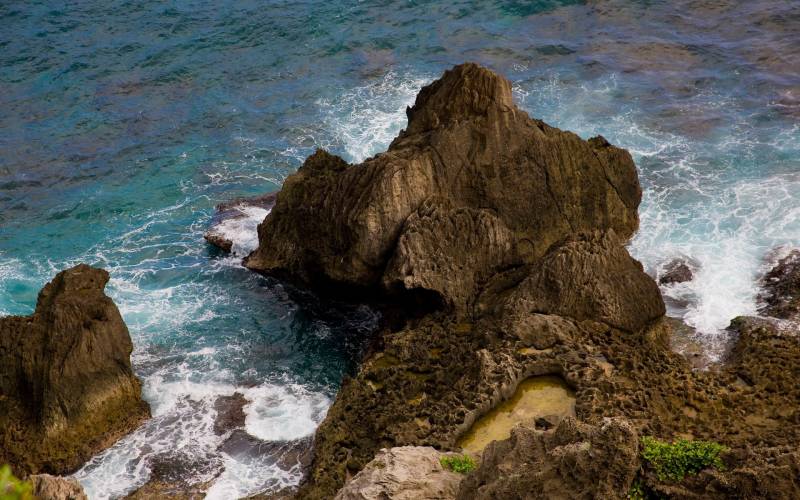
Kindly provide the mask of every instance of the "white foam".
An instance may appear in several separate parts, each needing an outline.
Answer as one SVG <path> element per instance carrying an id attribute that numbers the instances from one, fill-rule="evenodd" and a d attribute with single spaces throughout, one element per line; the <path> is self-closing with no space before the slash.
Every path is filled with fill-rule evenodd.
<path id="1" fill-rule="evenodd" d="M 429 79 L 390 71 L 380 78 L 365 85 L 346 90 L 334 99 L 319 99 L 316 104 L 321 108 L 325 123 L 341 144 L 350 161 L 359 162 L 384 150 L 406 124 L 405 107 L 412 105 L 419 90 Z"/>
<path id="2" fill-rule="evenodd" d="M 210 230 L 233 242 L 231 251 L 233 255 L 243 257 L 247 255 L 258 247 L 258 240 L 257 227 L 264 219 L 269 214 L 270 210 L 255 206 L 244 205 L 240 205 L 232 209 L 239 211 L 240 215 L 225 219 Z"/>
<path id="3" fill-rule="evenodd" d="M 246 390 L 244 394 L 252 402 L 245 407 L 246 419 L 246 429 L 249 434 L 265 441 L 285 441 L 298 439 L 311 435 L 322 420 L 330 404 L 330 400 L 323 394 L 312 392 L 301 386 L 295 385 L 263 386 Z"/>
<path id="4" fill-rule="evenodd" d="M 665 262 L 677 256 L 688 256 L 699 263 L 700 268 L 691 282 L 663 287 L 664 296 L 688 303 L 686 307 L 671 307 L 669 313 L 681 317 L 705 339 L 712 352 L 728 334 L 725 330 L 733 317 L 756 313 L 757 278 L 764 272 L 764 258 L 775 246 L 800 246 L 800 177 L 797 160 L 788 160 L 786 153 L 798 150 L 798 127 L 776 129 L 774 134 L 765 132 L 764 125 L 753 125 L 742 112 L 716 133 L 725 139 L 714 141 L 660 128 L 634 100 L 620 101 L 617 77 L 613 74 L 584 84 L 564 83 L 556 74 L 542 80 L 516 82 L 514 96 L 536 116 L 556 126 L 574 131 L 583 137 L 601 134 L 612 142 L 630 150 L 639 168 L 645 195 L 640 210 L 640 228 L 630 245 L 630 251 L 652 273 Z M 717 116 L 721 113 L 737 113 L 738 102 L 730 96 L 704 91 L 674 105 L 683 108 L 682 116 Z"/>
<path id="5" fill-rule="evenodd" d="M 269 383 L 254 387 L 238 387 L 228 382 L 233 377 L 222 370 L 214 370 L 214 379 L 192 381 L 198 376 L 186 365 L 182 365 L 177 376 L 162 372 L 146 377 L 144 381 L 144 397 L 151 405 L 153 418 L 138 429 L 95 457 L 74 475 L 81 483 L 92 500 L 113 498 L 129 493 L 147 482 L 151 476 L 146 458 L 168 453 L 182 455 L 201 462 L 221 464 L 222 470 L 212 466 L 198 469 L 194 477 L 181 478 L 190 483 L 197 484 L 214 480 L 208 498 L 237 498 L 255 493 L 269 487 L 283 487 L 297 485 L 303 472 L 293 463 L 286 470 L 276 464 L 276 458 L 268 455 L 232 457 L 217 449 L 227 436 L 214 433 L 214 423 L 217 413 L 213 406 L 219 396 L 229 396 L 240 391 L 249 401 L 246 406 L 246 433 L 265 441 L 282 441 L 298 439 L 313 433 L 331 403 L 328 397 L 296 384 L 277 385 Z"/>

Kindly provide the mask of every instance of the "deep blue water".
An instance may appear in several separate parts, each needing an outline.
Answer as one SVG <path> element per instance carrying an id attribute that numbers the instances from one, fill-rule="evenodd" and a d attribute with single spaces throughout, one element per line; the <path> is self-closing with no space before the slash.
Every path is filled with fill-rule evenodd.
<path id="1" fill-rule="evenodd" d="M 696 327 L 712 351 L 732 316 L 755 312 L 755 280 L 766 265 L 789 246 L 800 244 L 800 3 L 789 0 L 722 1 L 347 1 L 128 2 L 87 0 L 67 7 L 61 2 L 2 2 L 0 14 L 0 314 L 30 314 L 39 288 L 61 268 L 82 261 L 107 268 L 113 277 L 107 291 L 119 305 L 135 343 L 134 363 L 154 410 L 154 419 L 77 473 L 93 499 L 115 497 L 140 485 L 149 477 L 148 460 L 167 452 L 196 458 L 195 480 L 217 478 L 209 497 L 233 498 L 298 481 L 298 470 L 281 468 L 268 455 L 229 455 L 216 450 L 221 438 L 212 432 L 215 397 L 241 390 L 252 402 L 248 407 L 247 432 L 266 441 L 300 438 L 312 434 L 375 319 L 368 310 L 331 311 L 322 306 L 295 302 L 281 286 L 242 270 L 236 257 L 223 257 L 205 246 L 202 236 L 217 202 L 276 189 L 315 147 L 325 147 L 355 162 L 382 150 L 405 124 L 404 110 L 421 86 L 454 64 L 470 59 L 500 71 L 512 81 L 518 103 L 533 115 L 586 137 L 599 133 L 634 153 L 645 191 L 641 229 L 629 248 L 653 274 L 671 256 L 686 255 L 702 266 L 695 281 L 663 292 L 689 305 L 672 304 L 670 312 Z M 240 252 L 252 246 L 252 234 L 241 234 Z"/>

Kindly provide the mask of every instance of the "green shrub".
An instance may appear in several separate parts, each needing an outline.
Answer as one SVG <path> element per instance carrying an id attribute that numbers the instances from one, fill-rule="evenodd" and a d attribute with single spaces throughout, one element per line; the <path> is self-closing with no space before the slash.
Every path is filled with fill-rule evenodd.
<path id="1" fill-rule="evenodd" d="M 0 500 L 32 500 L 32 486 L 29 482 L 20 480 L 13 476 L 11 469 L 7 464 L 0 468 Z"/>
<path id="2" fill-rule="evenodd" d="M 643 447 L 642 456 L 654 470 L 661 481 L 667 480 L 676 482 L 680 481 L 688 474 L 695 474 L 708 467 L 714 467 L 721 471 L 725 469 L 720 455 L 728 449 L 719 443 L 703 441 L 691 441 L 683 439 L 679 439 L 671 443 L 660 441 L 652 437 L 646 436 L 641 439 Z"/>
<path id="3" fill-rule="evenodd" d="M 476 463 L 469 455 L 463 455 L 461 456 L 445 456 L 440 458 L 441 465 L 445 468 L 457 473 L 463 474 L 467 474 L 476 468 Z"/>

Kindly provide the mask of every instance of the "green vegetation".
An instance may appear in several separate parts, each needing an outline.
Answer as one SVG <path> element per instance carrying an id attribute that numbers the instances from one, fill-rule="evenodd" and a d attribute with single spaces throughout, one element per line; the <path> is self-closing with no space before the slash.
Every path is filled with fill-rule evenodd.
<path id="1" fill-rule="evenodd" d="M 476 468 L 476 463 L 469 455 L 462 455 L 460 456 L 445 456 L 440 459 L 441 465 L 445 468 L 457 473 L 463 474 L 467 474 Z"/>
<path id="2" fill-rule="evenodd" d="M 637 479 L 631 486 L 629 491 L 626 497 L 626 500 L 646 500 L 646 497 L 643 484 L 641 480 Z"/>
<path id="3" fill-rule="evenodd" d="M 4 465 L 0 470 L 0 500 L 33 500 L 32 487 L 30 483 L 26 481 L 22 481 L 13 476 L 11 469 L 8 465 Z"/>
<path id="4" fill-rule="evenodd" d="M 652 437 L 646 436 L 641 439 L 643 447 L 642 456 L 650 464 L 660 480 L 667 480 L 676 482 L 680 481 L 688 474 L 695 474 L 708 467 L 714 467 L 721 471 L 725 469 L 720 455 L 728 449 L 719 443 L 703 441 L 691 441 L 683 439 L 679 439 L 671 443 L 660 441 Z"/>

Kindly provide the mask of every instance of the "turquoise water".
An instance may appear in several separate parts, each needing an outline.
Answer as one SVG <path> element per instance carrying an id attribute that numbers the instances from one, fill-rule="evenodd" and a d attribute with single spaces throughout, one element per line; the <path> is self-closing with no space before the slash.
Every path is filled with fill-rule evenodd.
<path id="1" fill-rule="evenodd" d="M 274 191 L 315 147 L 325 147 L 355 162 L 382 150 L 405 124 L 404 110 L 421 86 L 453 64 L 472 59 L 504 74 L 512 81 L 517 102 L 533 115 L 586 137 L 599 133 L 634 153 L 645 191 L 641 229 L 629 248 L 654 275 L 669 258 L 683 254 L 701 264 L 694 282 L 665 290 L 671 313 L 694 325 L 713 352 L 732 316 L 755 312 L 756 276 L 787 247 L 800 244 L 800 4 L 790 1 L 404 1 L 334 1 L 326 2 L 107 2 L 87 1 L 68 7 L 56 2 L 2 3 L 0 14 L 0 314 L 29 314 L 41 286 L 61 268 L 82 261 L 107 268 L 113 276 L 107 290 L 119 306 L 135 340 L 134 361 L 155 419 L 85 466 L 77 475 L 93 498 L 114 498 L 146 482 L 151 461 L 169 453 L 185 459 L 192 481 L 215 480 L 209 498 L 231 498 L 296 483 L 300 470 L 276 462 L 270 453 L 229 454 L 218 449 L 224 437 L 213 434 L 214 399 L 240 390 L 253 402 L 247 406 L 247 432 L 264 441 L 296 440 L 312 434 L 377 318 L 369 310 L 295 301 L 281 285 L 252 274 L 206 246 L 202 238 L 215 204 L 233 197 Z M 252 231 L 237 236 L 239 254 L 253 247 Z"/>

